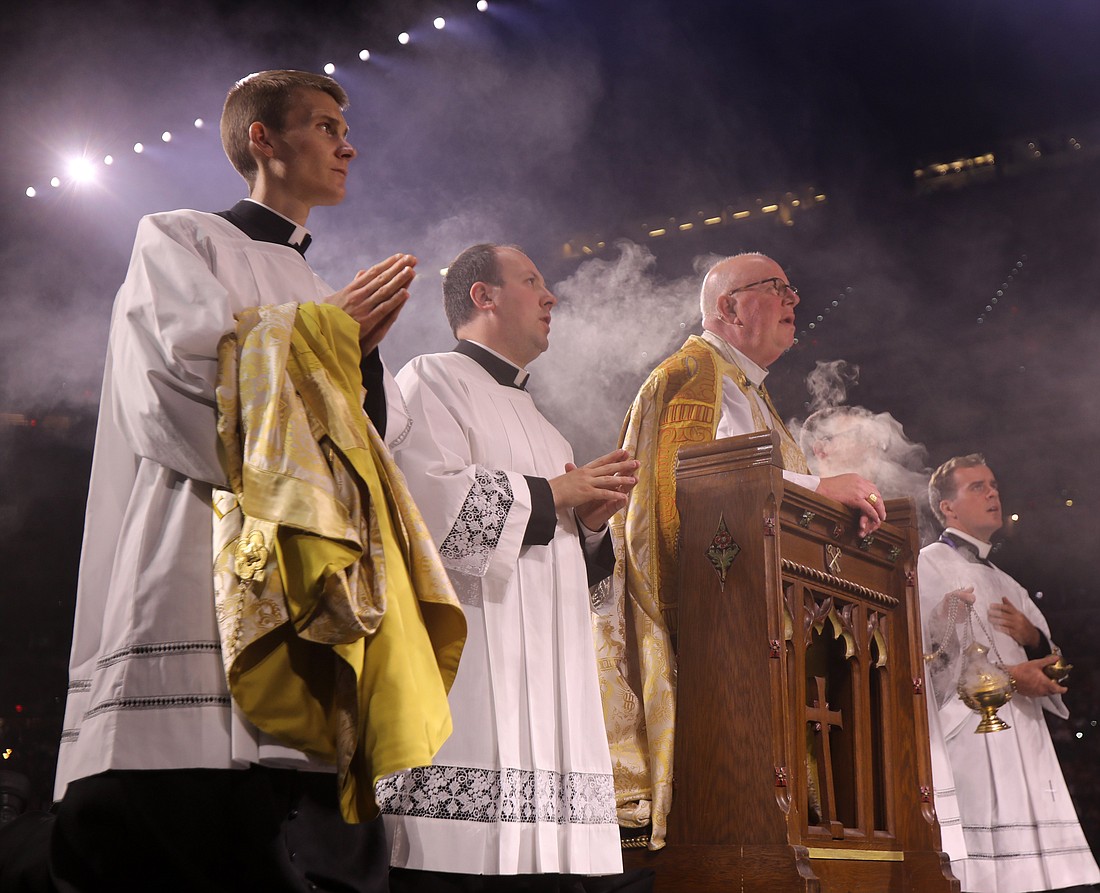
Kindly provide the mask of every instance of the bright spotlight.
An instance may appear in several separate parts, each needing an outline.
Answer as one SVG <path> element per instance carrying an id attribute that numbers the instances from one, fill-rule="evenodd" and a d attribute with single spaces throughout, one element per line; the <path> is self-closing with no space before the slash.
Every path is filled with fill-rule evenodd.
<path id="1" fill-rule="evenodd" d="M 364 49 L 359 52 L 358 56 L 361 61 L 365 62 L 369 61 L 370 57 L 370 53 L 368 49 Z"/>
<path id="2" fill-rule="evenodd" d="M 436 17 L 433 22 L 434 27 L 438 30 L 442 30 L 445 26 L 446 23 L 444 17 Z"/>
<path id="3" fill-rule="evenodd" d="M 72 158 L 68 163 L 67 169 L 69 177 L 74 181 L 78 183 L 88 182 L 94 178 L 95 172 L 93 163 L 84 156 Z"/>
<path id="4" fill-rule="evenodd" d="M 61 183 L 60 178 L 56 177 L 51 178 L 50 183 L 52 187 L 56 188 L 60 187 Z"/>
<path id="5" fill-rule="evenodd" d="M 26 189 L 26 195 L 32 198 L 36 196 L 38 191 L 32 186 Z"/>
<path id="6" fill-rule="evenodd" d="M 407 45 L 410 40 L 410 36 L 408 32 L 401 32 L 398 36 L 398 42 L 402 45 Z"/>
<path id="7" fill-rule="evenodd" d="M 134 143 L 133 151 L 137 154 L 141 154 L 144 150 L 144 145 L 140 142 Z"/>
<path id="8" fill-rule="evenodd" d="M 334 63 L 329 62 L 325 64 L 323 69 L 326 74 L 331 76 L 335 73 L 336 67 Z"/>
<path id="9" fill-rule="evenodd" d="M 476 7 L 478 11 L 483 12 L 487 11 L 488 7 L 488 0 L 478 0 Z"/>
<path id="10" fill-rule="evenodd" d="M 113 155 L 107 154 L 109 155 L 104 156 L 103 163 L 107 166 L 111 166 L 114 161 Z"/>
<path id="11" fill-rule="evenodd" d="M 172 135 L 170 131 L 164 131 L 161 135 L 161 140 L 166 143 L 170 142 L 172 139 Z"/>
<path id="12" fill-rule="evenodd" d="M 201 117 L 194 120 L 194 126 L 199 129 L 203 128 L 205 124 L 204 120 Z"/>

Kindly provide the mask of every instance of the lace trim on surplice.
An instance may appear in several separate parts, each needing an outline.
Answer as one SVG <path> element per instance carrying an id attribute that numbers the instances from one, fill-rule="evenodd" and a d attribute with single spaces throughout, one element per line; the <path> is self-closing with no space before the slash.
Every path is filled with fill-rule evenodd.
<path id="1" fill-rule="evenodd" d="M 613 776 L 591 773 L 559 773 L 547 770 L 491 769 L 450 766 L 429 766 L 415 768 L 383 779 L 376 785 L 376 797 L 382 812 L 388 814 L 487 823 L 538 823 L 591 825 L 616 823 L 615 800 Z"/>
<path id="2" fill-rule="evenodd" d="M 483 576 L 488 568 L 492 554 L 500 540 L 508 514 L 514 501 L 513 492 L 506 473 L 477 467 L 475 471 L 475 482 L 469 491 L 454 523 L 439 550 L 444 566 L 450 570 L 475 576 Z"/>

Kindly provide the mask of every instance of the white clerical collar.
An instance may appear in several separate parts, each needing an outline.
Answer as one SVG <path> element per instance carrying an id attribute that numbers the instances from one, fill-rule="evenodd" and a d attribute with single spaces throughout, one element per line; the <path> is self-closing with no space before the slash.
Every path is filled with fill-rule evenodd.
<path id="1" fill-rule="evenodd" d="M 501 384 L 524 390 L 531 373 L 519 366 L 496 351 L 481 343 L 468 338 L 458 340 L 455 350 L 468 356 L 478 362 Z M 470 345 L 501 362 L 499 364 L 487 363 L 473 351 L 464 348 L 464 345 Z"/>
<path id="2" fill-rule="evenodd" d="M 748 379 L 751 385 L 760 386 L 768 374 L 768 370 L 761 367 L 715 333 L 708 330 L 704 330 L 701 337 L 710 345 L 716 349 L 727 361 L 739 367 Z"/>
<path id="3" fill-rule="evenodd" d="M 992 548 L 992 544 L 987 542 L 982 541 L 964 532 L 952 527 L 947 527 L 944 532 L 964 540 L 974 546 L 977 550 L 979 559 L 987 559 Z"/>
<path id="4" fill-rule="evenodd" d="M 248 197 L 243 200 L 255 204 L 276 215 L 289 223 L 295 228 L 287 240 L 287 244 L 294 246 L 300 245 L 305 241 L 307 237 L 312 238 L 310 231 L 305 227 L 278 211 L 250 197 Z"/>

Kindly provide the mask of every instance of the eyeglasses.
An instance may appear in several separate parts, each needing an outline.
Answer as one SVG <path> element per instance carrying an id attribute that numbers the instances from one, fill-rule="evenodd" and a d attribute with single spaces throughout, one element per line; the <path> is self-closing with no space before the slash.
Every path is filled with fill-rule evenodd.
<path id="1" fill-rule="evenodd" d="M 772 284 L 775 295 L 781 298 L 786 296 L 785 292 L 790 292 L 793 296 L 797 297 L 799 293 L 797 288 L 789 283 L 784 281 L 778 277 L 769 277 L 769 278 L 750 283 L 739 287 L 732 290 L 727 293 L 730 297 L 738 292 L 756 287 L 761 285 Z"/>

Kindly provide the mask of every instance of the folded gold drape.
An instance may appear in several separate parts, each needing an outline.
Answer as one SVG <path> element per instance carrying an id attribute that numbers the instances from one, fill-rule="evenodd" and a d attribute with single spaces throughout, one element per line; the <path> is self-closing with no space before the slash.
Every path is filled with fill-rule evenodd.
<path id="1" fill-rule="evenodd" d="M 284 744 L 333 762 L 337 768 L 342 812 L 348 821 L 360 821 L 378 814 L 373 792 L 378 777 L 429 762 L 452 729 L 446 694 L 454 678 L 465 637 L 465 619 L 423 521 L 390 454 L 362 410 L 357 324 L 339 308 L 322 304 L 287 304 L 247 310 L 220 346 L 217 390 L 218 432 L 230 488 L 215 491 L 215 594 L 225 667 L 231 695 L 251 722 Z"/>

